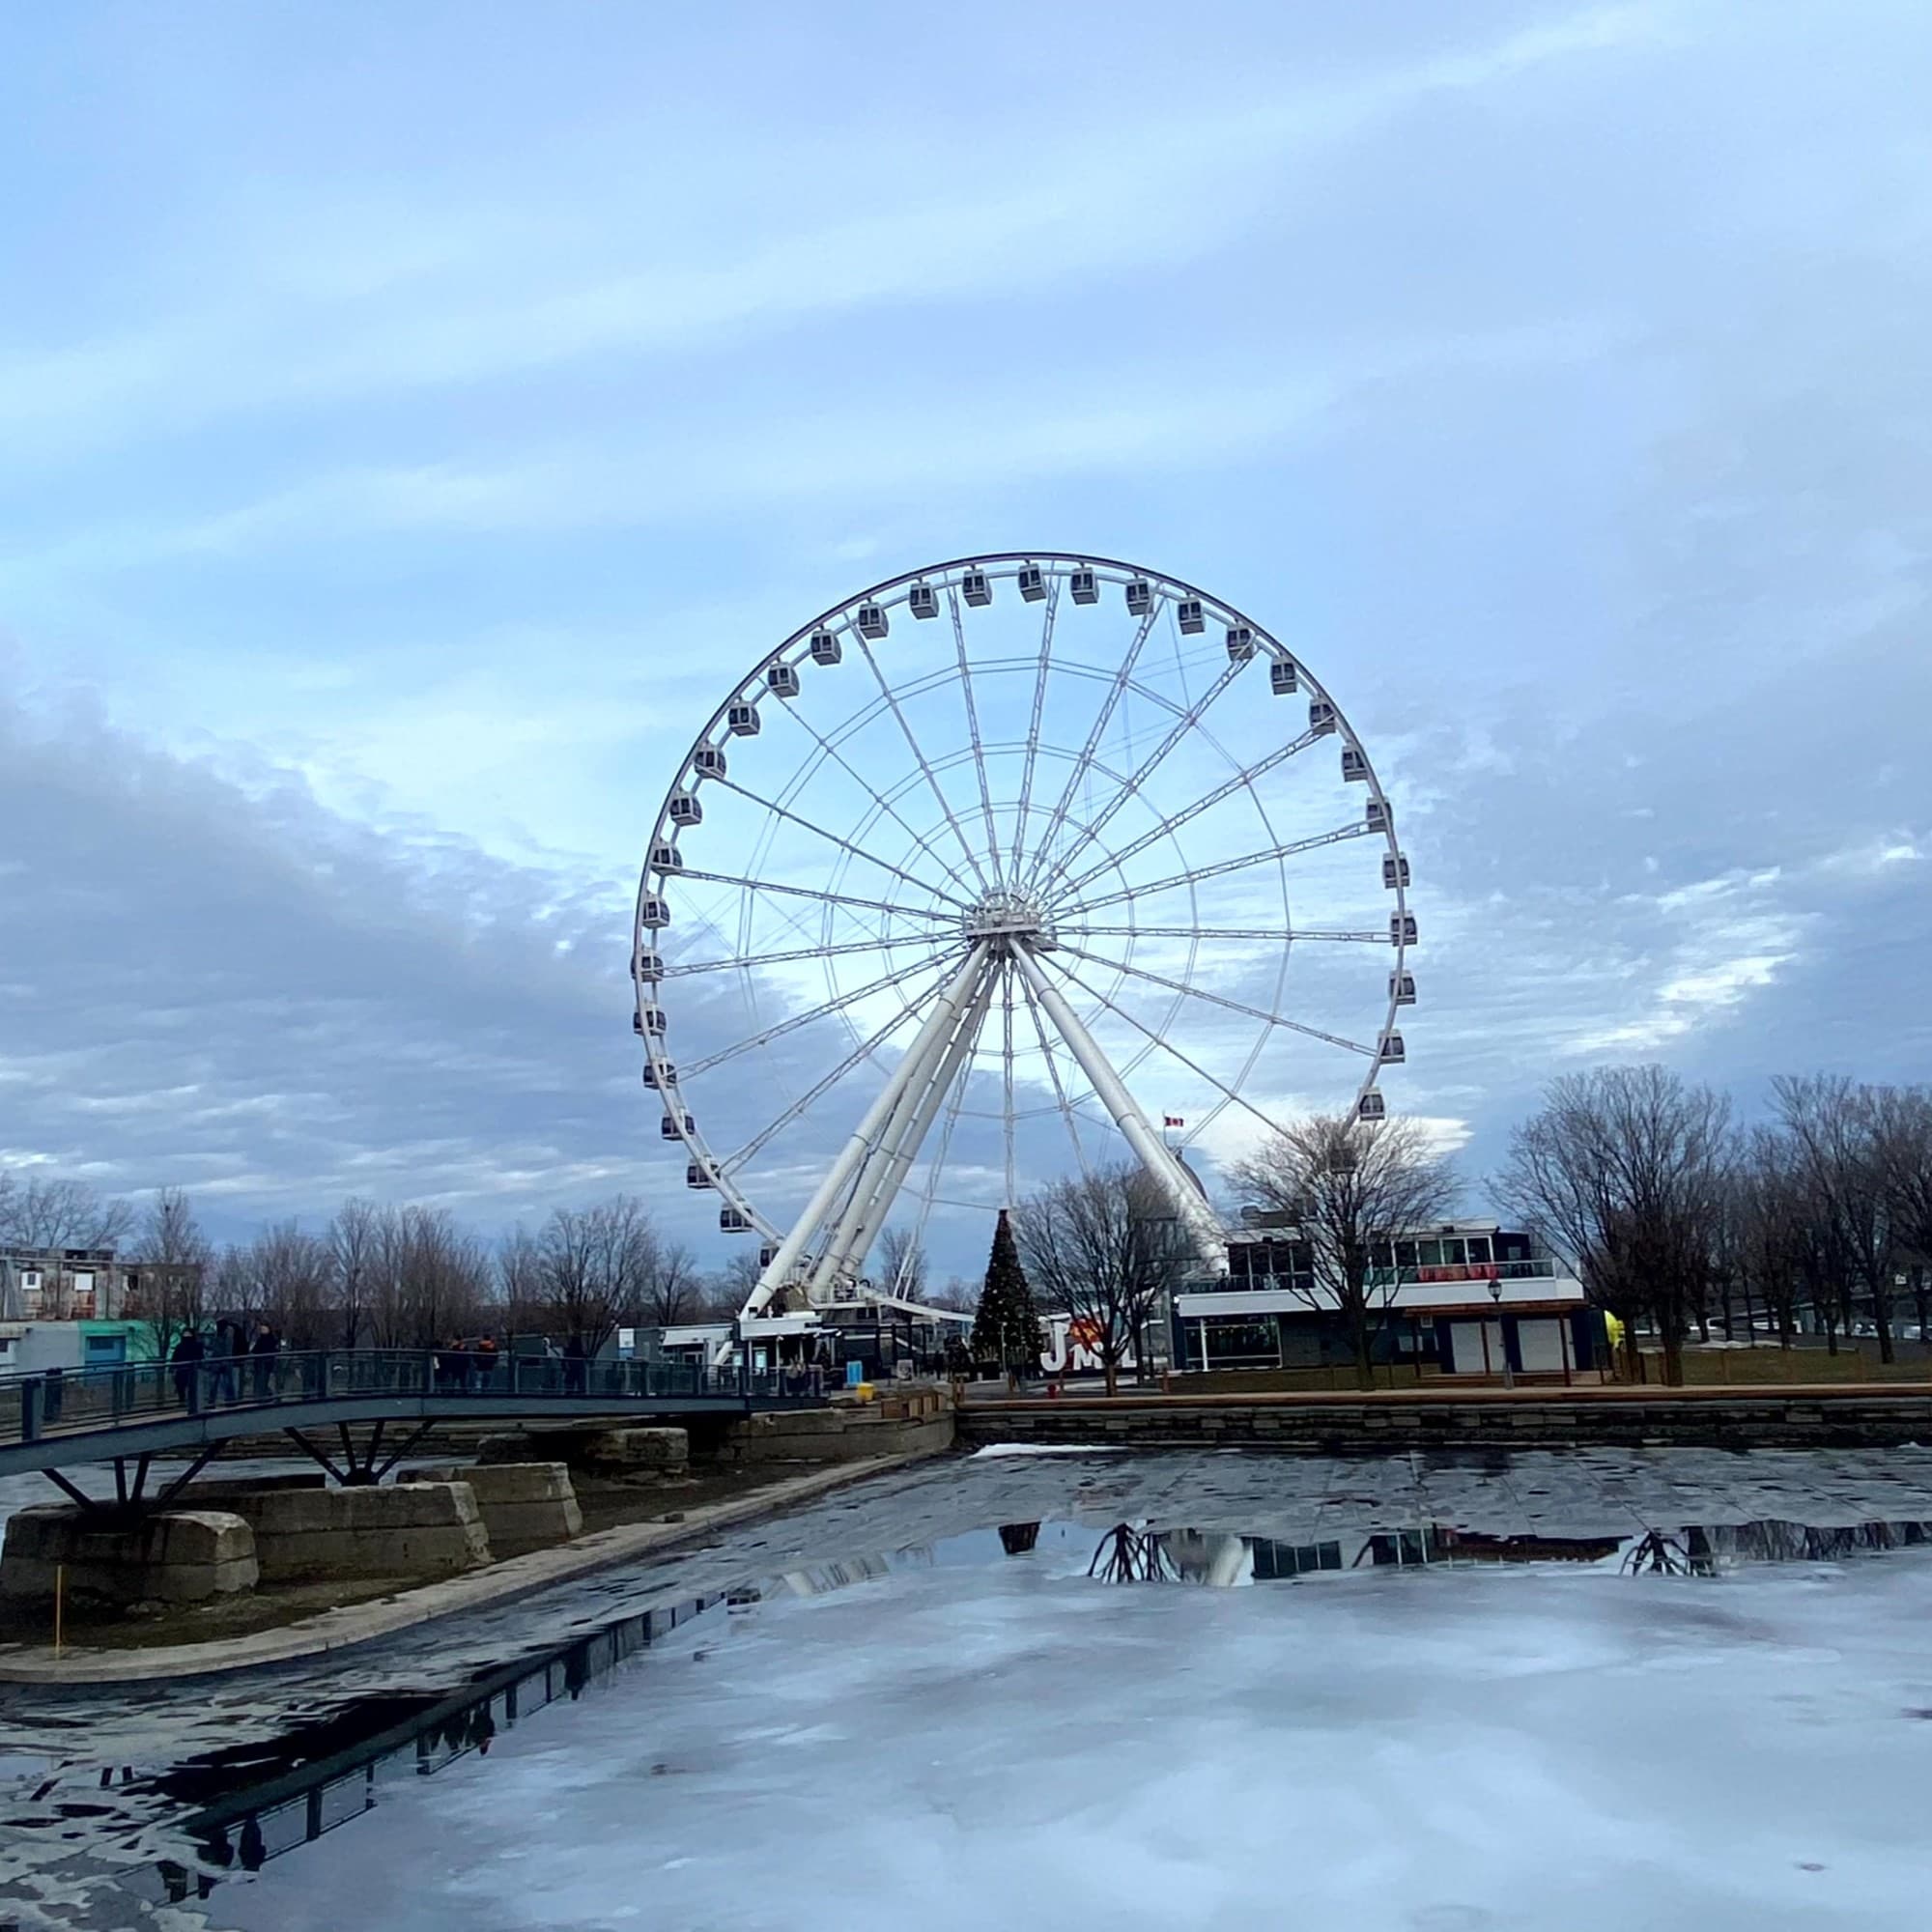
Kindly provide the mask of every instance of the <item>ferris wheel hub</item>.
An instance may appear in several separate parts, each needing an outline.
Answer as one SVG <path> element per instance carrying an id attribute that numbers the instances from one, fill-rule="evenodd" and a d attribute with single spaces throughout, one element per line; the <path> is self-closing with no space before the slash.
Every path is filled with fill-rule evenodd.
<path id="1" fill-rule="evenodd" d="M 961 932 L 969 942 L 989 941 L 996 952 L 1005 953 L 1023 939 L 1036 950 L 1051 950 L 1055 944 L 1050 922 L 1050 909 L 1038 894 L 1001 885 L 982 893 L 960 917 Z"/>

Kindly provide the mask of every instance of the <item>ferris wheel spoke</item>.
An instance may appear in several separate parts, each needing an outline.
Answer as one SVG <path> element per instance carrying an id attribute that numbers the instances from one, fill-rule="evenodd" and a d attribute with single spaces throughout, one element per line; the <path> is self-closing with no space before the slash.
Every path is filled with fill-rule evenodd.
<path id="1" fill-rule="evenodd" d="M 668 875 L 671 880 L 688 880 L 724 885 L 753 891 L 804 897 L 824 903 L 940 922 L 956 922 L 956 912 L 911 907 L 811 888 L 698 869 L 685 869 Z"/>
<path id="2" fill-rule="evenodd" d="M 1062 884 L 1061 892 L 1071 896 L 1092 880 L 1126 862 L 1260 778 L 1317 742 L 1325 733 L 1310 730 L 1239 771 L 1212 790 L 1112 853 L 1110 857 Z"/>
<path id="3" fill-rule="evenodd" d="M 1312 1027 L 1280 1015 L 1115 959 L 1071 947 L 1061 941 L 1059 950 L 1113 971 L 1117 971 L 1260 1021 L 1375 1060 L 1378 1054 L 1376 1047 Z"/>
<path id="4" fill-rule="evenodd" d="M 1066 924 L 1056 922 L 1053 930 L 1056 936 L 1072 933 L 1087 937 L 1106 937 L 1270 941 L 1299 943 L 1305 941 L 1389 945 L 1388 930 L 1283 927 L 1224 928 L 1193 926 L 1112 925 Z"/>
<path id="5" fill-rule="evenodd" d="M 1367 835 L 1366 827 L 1356 821 L 1327 832 L 1282 843 L 1144 884 L 1123 888 L 1075 906 L 1074 910 L 1083 915 L 1177 887 L 1196 884 L 1210 878 L 1284 859 Z M 1113 860 L 1095 871 L 1112 869 Z"/>
<path id="6" fill-rule="evenodd" d="M 735 1174 L 786 1127 L 799 1119 L 827 1093 L 883 1044 L 919 1010 L 920 1001 L 903 1003 L 899 1011 L 853 1049 L 760 1132 L 719 1163 L 721 1173 Z M 934 984 L 943 983 L 945 976 L 943 968 Z"/>
<path id="7" fill-rule="evenodd" d="M 1092 1168 L 1078 1131 L 1076 1109 L 1067 1097 L 1048 1033 L 1030 985 L 1022 975 L 1017 978 L 1035 1034 L 1038 1041 L 1059 1110 L 1072 1145 L 1077 1162 L 1083 1175 L 1091 1176 Z"/>
<path id="8" fill-rule="evenodd" d="M 969 902 L 931 885 L 808 818 L 756 793 L 727 778 L 713 778 L 707 781 L 731 791 L 792 824 L 796 825 L 838 846 L 849 854 L 892 874 L 920 891 L 946 901 L 963 912 L 970 910 Z"/>
<path id="9" fill-rule="evenodd" d="M 1161 1033 L 1157 1032 L 1095 988 L 1062 961 L 1048 954 L 1044 962 L 1059 971 L 1065 978 L 1211 1086 L 1224 1096 L 1224 1102 L 1239 1106 L 1271 1132 L 1279 1130 L 1279 1124 L 1182 1051 Z"/>
<path id="10" fill-rule="evenodd" d="M 861 1000 L 887 991 L 923 973 L 931 970 L 957 952 L 957 948 L 936 949 L 918 961 L 791 1016 L 715 1053 L 694 1062 L 685 1070 L 685 1078 L 697 1076 L 751 1050 L 760 1047 L 839 1011 Z"/>
<path id="11" fill-rule="evenodd" d="M 1016 1192 L 1015 1126 L 1014 1098 L 1013 969 L 1009 961 L 1004 965 L 1001 975 L 1003 1012 L 1003 1077 L 1004 1110 L 1003 1115 L 1005 1205 L 1013 1206 Z"/>
<path id="12" fill-rule="evenodd" d="M 663 981 L 716 971 L 750 970 L 862 952 L 889 951 L 914 945 L 930 948 L 935 944 L 933 933 L 922 932 L 895 937 L 875 938 L 828 945 L 815 945 L 787 951 L 735 954 L 725 957 L 665 966 L 657 977 Z"/>
<path id="13" fill-rule="evenodd" d="M 952 885 L 969 894 L 973 890 L 955 868 L 947 865 L 928 839 L 912 826 L 894 806 L 844 755 L 835 743 L 816 728 L 795 705 L 780 705 L 781 713 L 795 722 L 816 744 L 822 755 L 832 760 L 870 797 L 877 809 L 893 819 L 913 842 L 914 846 L 926 856 Z"/>
<path id="14" fill-rule="evenodd" d="M 990 885 L 924 753 L 911 729 L 895 694 L 885 679 L 867 640 L 855 629 L 852 634 L 895 722 L 952 834 L 983 892 L 990 890 Z"/>
<path id="15" fill-rule="evenodd" d="M 1037 846 L 1027 867 L 1025 877 L 1029 889 L 1036 884 L 1070 810 L 1084 773 L 1091 769 L 1102 738 L 1130 681 L 1143 649 L 1165 606 L 1165 597 L 1156 597 L 1139 623 L 1125 658 L 1113 676 L 1079 757 L 1075 760 Z"/>
<path id="16" fill-rule="evenodd" d="M 1204 694 L 1192 703 L 1156 747 L 1097 814 L 1092 816 L 1069 847 L 1049 865 L 1047 872 L 1037 883 L 1043 888 L 1062 876 L 1079 854 L 1094 841 L 1115 814 L 1140 790 L 1175 747 L 1196 726 L 1221 694 L 1229 688 L 1243 668 L 1244 660 L 1231 660 Z"/>
<path id="17" fill-rule="evenodd" d="M 1040 738 L 1061 581 L 1057 577 L 1050 581 L 1044 607 L 1041 635 L 1013 837 L 1013 862 L 1014 883 L 1018 882 Z"/>
<path id="18" fill-rule="evenodd" d="M 970 740 L 995 879 L 1003 878 L 1001 850 L 991 799 L 978 710 L 972 680 L 959 596 L 956 586 L 949 585 L 947 590 L 963 698 L 968 721 Z M 1057 596 L 1057 579 L 1052 588 Z"/>

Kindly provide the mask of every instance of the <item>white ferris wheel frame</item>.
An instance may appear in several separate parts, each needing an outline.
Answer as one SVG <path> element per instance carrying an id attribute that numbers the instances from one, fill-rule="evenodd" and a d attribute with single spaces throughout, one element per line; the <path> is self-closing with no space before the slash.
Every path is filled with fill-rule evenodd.
<path id="1" fill-rule="evenodd" d="M 1064 889 L 1070 861 L 1088 855 L 1070 887 L 1085 886 L 1325 735 L 1344 751 L 1344 774 L 1364 782 L 1364 822 L 1084 902 L 1088 915 L 1159 890 L 1341 839 L 1380 834 L 1394 908 L 1387 930 L 1084 926 L 1087 935 L 1339 941 L 1390 946 L 1394 957 L 1383 1022 L 1373 1047 L 1052 939 L 1043 948 L 1239 1012 L 1274 1026 L 1369 1055 L 1355 1109 L 1378 1117 L 1380 1066 L 1404 1057 L 1397 1011 L 1414 999 L 1404 966 L 1416 932 L 1393 811 L 1365 747 L 1328 689 L 1257 620 L 1213 594 L 1170 575 L 1112 558 L 1049 552 L 1009 552 L 964 557 L 898 574 L 829 607 L 755 662 L 717 707 L 685 754 L 659 809 L 638 893 L 632 957 L 637 1030 L 646 1047 L 645 1085 L 656 1090 L 687 1156 L 687 1182 L 722 1197 L 721 1226 L 760 1235 L 768 1255 L 739 1319 L 754 1318 L 781 1289 L 799 1285 L 813 1307 L 865 1293 L 859 1272 L 951 1091 L 959 1083 L 1002 985 L 1009 1194 L 1012 1193 L 1013 988 L 1019 986 L 1076 1151 L 1082 1145 L 1045 1030 L 1049 1024 L 1212 1273 L 1226 1272 L 1226 1233 L 1186 1167 L 1164 1143 L 1029 942 L 1041 936 L 1015 906 L 1037 882 L 1056 832 L 1079 835 L 1055 864 Z M 698 968 L 662 962 L 657 933 L 671 923 L 666 896 L 681 877 L 928 921 L 952 969 L 917 997 L 931 1003 L 914 1038 L 800 1214 L 781 1229 L 744 1192 L 735 1171 L 911 1017 L 904 982 L 930 975 L 931 956 L 816 1008 L 792 1015 L 680 1071 L 667 1049 L 660 988 Z M 796 815 L 705 766 L 739 739 L 728 724 L 734 706 L 792 703 L 774 689 L 773 668 L 825 675 L 811 641 L 828 634 L 866 659 L 918 765 L 899 789 L 923 781 L 943 817 L 923 835 L 811 725 L 821 749 L 872 795 L 867 826 L 888 815 L 955 882 L 960 868 L 940 860 L 932 845 L 946 827 L 980 887 L 977 899 L 959 899 L 814 823 L 810 828 L 844 850 L 836 880 L 856 856 L 948 904 L 948 912 L 686 867 L 677 806 L 713 784 L 743 792 L 781 819 Z M 952 611 L 989 858 L 1004 868 L 960 620 L 960 593 L 969 577 L 984 587 L 1019 579 L 1024 599 L 1044 605 L 1039 665 L 1014 836 L 1018 862 L 1011 879 L 989 880 L 954 809 L 878 668 L 858 620 L 863 606 L 889 615 L 921 595 L 923 618 Z M 1247 663 L 1290 665 L 1290 688 L 1309 694 L 1310 726 L 1115 852 L 1098 843 L 1104 826 Z M 744 1148 L 723 1159 L 710 1149 L 685 1101 L 682 1081 L 882 989 L 902 1000 L 898 1012 Z M 1056 608 L 1077 572 L 1084 604 L 1104 588 L 1127 593 L 1139 627 L 1057 803 L 1031 852 L 1025 848 Z M 1161 614 L 1187 605 L 1185 630 L 1226 629 L 1230 664 L 1140 765 L 1091 821 L 1068 817 L 1079 772 L 1091 768 L 1116 704 L 1133 683 L 1134 663 Z M 1055 966 L 1069 983 L 1148 1037 L 1144 1053 L 1160 1048 L 1267 1125 L 1271 1123 L 1231 1088 L 1062 961 Z M 889 953 L 924 941 L 888 934 L 837 946 L 802 946 L 735 964 L 818 959 L 838 952 Z M 940 1158 L 958 1116 L 955 1094 Z"/>

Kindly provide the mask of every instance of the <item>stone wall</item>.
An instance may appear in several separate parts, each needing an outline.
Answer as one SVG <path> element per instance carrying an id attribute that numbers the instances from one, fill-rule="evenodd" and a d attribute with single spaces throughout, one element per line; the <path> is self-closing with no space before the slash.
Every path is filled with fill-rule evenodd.
<path id="1" fill-rule="evenodd" d="M 1932 1440 L 1932 1393 L 1812 1390 L 1757 1393 L 1605 1390 L 1411 1396 L 1143 1397 L 972 1403 L 959 1412 L 959 1435 L 965 1445 L 1013 1441 L 1130 1448 L 1245 1446 L 1331 1454 L 1465 1447 L 1527 1448 L 1577 1443 L 1630 1446 L 1795 1447 L 1885 1447 Z"/>
<path id="2" fill-rule="evenodd" d="M 7 1521 L 4 1553 L 0 1553 L 0 1597 L 12 1603 L 52 1602 L 58 1571 L 64 1570 L 66 1593 L 122 1603 L 188 1603 L 253 1588 L 258 1580 L 257 1553 L 249 1524 L 238 1515 L 217 1510 L 172 1510 L 120 1521 L 69 1505 L 38 1505 L 16 1511 Z"/>
<path id="3" fill-rule="evenodd" d="M 901 1454 L 929 1453 L 952 1446 L 955 1423 L 949 1394 L 923 1388 L 867 1403 L 838 1403 L 824 1408 L 770 1411 L 740 1419 L 725 1433 L 721 1459 L 749 1463 L 858 1461 Z"/>
<path id="4" fill-rule="evenodd" d="M 433 1577 L 463 1572 L 490 1562 L 493 1553 L 475 1496 L 467 1482 L 412 1482 L 377 1487 L 269 1490 L 237 1495 L 230 1506 L 252 1527 L 262 1582 L 330 1577 Z"/>
<path id="5" fill-rule="evenodd" d="M 559 1462 L 461 1465 L 418 1471 L 423 1481 L 447 1481 L 467 1485 L 475 1497 L 493 1558 L 499 1560 L 570 1541 L 582 1531 L 582 1518 L 567 1465 Z"/>

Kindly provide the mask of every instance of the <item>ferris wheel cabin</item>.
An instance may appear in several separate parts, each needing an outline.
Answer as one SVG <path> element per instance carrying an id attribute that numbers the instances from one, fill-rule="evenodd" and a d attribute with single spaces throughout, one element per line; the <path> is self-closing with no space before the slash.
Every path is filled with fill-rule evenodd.
<path id="1" fill-rule="evenodd" d="M 980 570 L 970 570 L 961 577 L 960 589 L 964 602 L 971 608 L 984 608 L 992 603 L 992 590 L 990 581 L 984 572 Z"/>
<path id="2" fill-rule="evenodd" d="M 1125 606 L 1130 615 L 1145 616 L 1152 610 L 1152 592 L 1151 583 L 1145 579 L 1133 579 L 1124 585 Z"/>
<path id="3" fill-rule="evenodd" d="M 1078 605 L 1092 605 L 1097 602 L 1098 590 L 1096 575 L 1092 569 L 1083 567 L 1072 572 L 1068 580 L 1068 585 L 1072 601 Z"/>
<path id="4" fill-rule="evenodd" d="M 1177 622 L 1181 633 L 1188 635 L 1199 635 L 1205 631 L 1205 615 L 1202 600 L 1198 598 L 1183 598 L 1176 606 Z"/>
<path id="5" fill-rule="evenodd" d="M 757 709 L 753 703 L 742 700 L 731 703 L 727 710 L 727 725 L 730 732 L 740 736 L 757 735 L 761 728 L 761 723 Z"/>
<path id="6" fill-rule="evenodd" d="M 1037 565 L 1026 564 L 1020 570 L 1016 578 L 1022 599 L 1029 602 L 1041 601 L 1046 594 L 1043 573 Z"/>
<path id="7" fill-rule="evenodd" d="M 923 620 L 936 617 L 938 610 L 936 592 L 928 582 L 921 582 L 912 585 L 908 593 L 908 607 L 914 618 Z"/>
<path id="8" fill-rule="evenodd" d="M 1297 672 L 1295 665 L 1292 659 L 1281 658 L 1273 660 L 1270 666 L 1270 687 L 1272 695 L 1277 696 L 1293 695 L 1298 690 Z"/>

